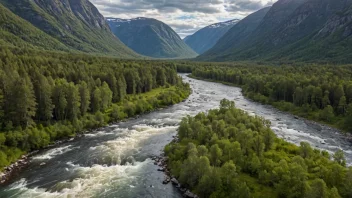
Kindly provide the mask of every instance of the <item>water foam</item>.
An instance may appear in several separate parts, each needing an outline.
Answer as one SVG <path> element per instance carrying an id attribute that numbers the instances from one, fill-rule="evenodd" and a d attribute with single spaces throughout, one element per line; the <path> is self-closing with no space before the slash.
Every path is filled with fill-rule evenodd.
<path id="1" fill-rule="evenodd" d="M 153 163 L 149 158 L 142 162 L 136 162 L 132 158 L 133 163 L 128 163 L 121 165 L 118 163 L 108 166 L 103 164 L 101 165 L 96 164 L 90 167 L 85 167 L 75 164 L 71 161 L 66 163 L 69 167 L 65 169 L 75 175 L 75 179 L 63 181 L 58 183 L 50 189 L 38 188 L 39 187 L 29 188 L 26 180 L 22 179 L 11 186 L 10 191 L 16 191 L 15 196 L 28 197 L 49 198 L 56 197 L 54 198 L 83 197 L 91 197 L 102 192 L 101 191 L 109 188 L 109 186 L 124 185 L 134 188 L 137 174 L 148 164 Z M 168 133 L 176 130 L 177 126 L 170 126 L 162 127 L 146 125 L 136 125 L 129 129 L 119 129 L 115 130 L 121 136 L 113 140 L 107 141 L 95 147 L 91 147 L 90 150 L 100 155 L 100 157 L 115 157 L 117 161 L 121 161 L 121 157 L 129 151 L 132 150 L 139 150 L 141 146 L 140 143 L 154 135 Z M 43 155 L 36 157 L 38 159 L 47 159 L 72 149 L 71 145 L 50 150 Z"/>
<path id="2" fill-rule="evenodd" d="M 99 131 L 95 133 L 90 133 L 83 135 L 86 137 L 98 137 L 108 135 L 112 135 L 116 133 L 110 132 Z"/>
<path id="3" fill-rule="evenodd" d="M 134 165 L 127 165 L 123 166 L 119 165 L 111 166 L 109 167 L 101 165 L 95 165 L 91 167 L 81 167 L 81 166 L 72 164 L 73 170 L 77 174 L 77 178 L 71 181 L 65 181 L 57 183 L 56 185 L 49 190 L 42 188 L 31 188 L 27 187 L 27 180 L 22 179 L 12 185 L 7 191 L 13 191 L 17 192 L 10 197 L 15 197 L 19 196 L 24 197 L 49 198 L 56 198 L 83 197 L 81 198 L 93 197 L 97 193 L 108 186 L 113 185 L 118 183 L 120 185 L 124 183 L 127 184 L 132 182 L 135 178 L 134 174 L 139 172 L 143 167 L 145 165 L 152 162 L 149 159 L 143 162 L 139 162 Z"/>
<path id="4" fill-rule="evenodd" d="M 145 140 L 157 134 L 167 133 L 171 131 L 176 131 L 177 126 L 170 126 L 162 127 L 146 125 L 136 125 L 131 128 L 133 129 L 119 129 L 119 133 L 121 137 L 108 141 L 104 142 L 97 146 L 91 147 L 88 149 L 95 154 L 100 155 L 96 158 L 105 159 L 102 161 L 108 161 L 113 164 L 121 164 L 123 159 L 127 157 L 126 155 L 137 154 L 142 148 L 141 143 Z"/>
<path id="5" fill-rule="evenodd" d="M 47 160 L 51 159 L 56 156 L 70 151 L 74 149 L 71 144 L 67 146 L 61 147 L 48 150 L 48 151 L 41 155 L 35 156 L 31 159 L 36 160 Z"/>

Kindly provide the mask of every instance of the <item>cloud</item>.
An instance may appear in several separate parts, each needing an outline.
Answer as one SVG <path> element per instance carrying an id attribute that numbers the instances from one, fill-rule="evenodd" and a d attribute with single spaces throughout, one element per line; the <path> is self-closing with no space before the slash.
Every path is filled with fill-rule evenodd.
<path id="1" fill-rule="evenodd" d="M 253 1 L 243 0 L 239 0 L 237 1 L 233 1 L 233 3 L 229 4 L 230 5 L 226 7 L 226 10 L 229 12 L 248 11 L 253 11 L 261 9 L 266 4 L 262 4 L 264 3 L 260 1 Z"/>
<path id="2" fill-rule="evenodd" d="M 155 18 L 169 25 L 182 37 L 192 34 L 202 28 L 211 24 L 232 19 L 241 19 L 253 12 L 267 6 L 272 4 L 277 0 L 90 0 L 100 11 L 105 17 L 129 18 L 144 17 Z"/>

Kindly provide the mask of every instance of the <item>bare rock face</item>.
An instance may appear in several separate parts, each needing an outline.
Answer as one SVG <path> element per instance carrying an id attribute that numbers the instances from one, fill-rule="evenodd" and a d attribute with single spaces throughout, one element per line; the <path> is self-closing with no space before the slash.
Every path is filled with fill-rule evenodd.
<path id="1" fill-rule="evenodd" d="M 97 9 L 92 3 L 87 0 L 69 0 L 70 6 L 72 10 L 73 13 L 78 17 L 79 17 L 87 23 L 91 25 L 93 25 L 98 28 L 108 30 L 109 28 L 108 24 L 106 23 L 105 18 L 101 15 Z"/>
<path id="2" fill-rule="evenodd" d="M 88 25 L 95 26 L 96 28 L 109 30 L 109 28 L 104 18 L 93 4 L 87 0 L 63 0 L 59 1 L 53 0 L 47 1 L 49 0 L 34 0 L 35 3 L 41 8 L 54 16 L 57 15 L 62 15 L 64 14 L 69 16 L 74 17 L 74 16 L 78 18 L 83 22 Z"/>
<path id="3" fill-rule="evenodd" d="M 346 4 L 349 0 L 307 0 L 296 9 L 286 20 L 284 20 L 280 26 L 273 35 L 273 44 L 276 46 L 280 45 L 282 46 L 294 42 L 307 36 L 319 30 L 326 22 L 326 21 L 338 11 L 343 10 Z"/>
<path id="4" fill-rule="evenodd" d="M 351 8 L 347 10 L 342 14 L 337 14 L 330 18 L 324 26 L 319 32 L 317 35 L 317 37 L 325 37 L 334 33 L 340 30 L 342 30 L 342 37 L 346 37 L 351 36 L 352 32 L 352 25 L 350 25 L 352 21 L 352 8 Z"/>
<path id="5" fill-rule="evenodd" d="M 263 23 L 260 25 L 266 28 L 268 28 L 269 25 L 273 27 L 279 25 L 285 20 L 286 20 L 286 17 L 290 16 L 297 8 L 309 0 L 280 0 L 272 6 L 272 7 L 264 18 Z"/>

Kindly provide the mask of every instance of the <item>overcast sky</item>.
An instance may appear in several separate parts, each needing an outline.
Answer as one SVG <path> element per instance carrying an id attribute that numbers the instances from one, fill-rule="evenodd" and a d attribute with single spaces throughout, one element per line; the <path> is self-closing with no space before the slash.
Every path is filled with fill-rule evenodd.
<path id="1" fill-rule="evenodd" d="M 183 38 L 188 35 L 192 34 L 198 30 L 208 25 L 233 19 L 241 19 L 251 13 L 264 7 L 272 5 L 277 0 L 90 0 L 100 11 L 105 17 L 114 17 L 127 19 L 141 17 L 155 18 L 169 25 Z"/>

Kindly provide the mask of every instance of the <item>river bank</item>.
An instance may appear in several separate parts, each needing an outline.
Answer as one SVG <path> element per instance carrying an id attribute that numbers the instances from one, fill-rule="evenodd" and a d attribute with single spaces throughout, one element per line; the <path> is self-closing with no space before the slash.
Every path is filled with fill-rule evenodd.
<path id="1" fill-rule="evenodd" d="M 154 165 L 158 166 L 159 167 L 157 170 L 164 173 L 165 175 L 165 177 L 163 181 L 162 182 L 163 185 L 166 185 L 170 183 L 186 198 L 200 198 L 195 194 L 193 193 L 188 189 L 181 184 L 171 173 L 171 171 L 168 165 L 168 158 L 165 154 L 165 152 L 164 152 L 160 154 L 162 155 L 152 157 L 153 162 L 154 160 Z M 179 139 L 178 135 L 175 135 L 170 143 L 170 144 L 175 143 L 173 144 L 179 143 Z"/>
<path id="2" fill-rule="evenodd" d="M 272 123 L 271 128 L 281 138 L 298 145 L 303 141 L 311 144 L 313 148 L 319 148 L 332 154 L 338 149 L 342 149 L 345 153 L 346 159 L 348 164 L 352 163 L 352 148 L 350 143 L 346 141 L 346 138 L 335 131 L 321 125 L 322 130 L 318 132 L 317 127 L 307 124 L 301 119 L 296 119 L 290 114 L 282 112 L 268 105 L 263 105 L 246 99 L 239 88 L 227 86 L 217 83 L 212 83 L 188 78 L 185 74 L 181 74 L 185 82 L 190 84 L 193 92 L 186 101 L 171 106 L 162 110 L 143 115 L 137 118 L 99 129 L 97 133 L 83 136 L 77 141 L 68 142 L 47 151 L 38 153 L 23 170 L 8 183 L 0 187 L 0 197 L 43 197 L 47 198 L 68 197 L 84 198 L 89 197 L 121 198 L 128 197 L 143 197 L 148 196 L 153 197 L 180 198 L 184 195 L 170 183 L 165 185 L 161 183 L 165 180 L 165 173 L 157 170 L 162 167 L 157 167 L 151 157 L 160 156 L 165 146 L 171 142 L 176 134 L 180 123 L 186 115 L 195 116 L 202 112 L 206 112 L 211 109 L 218 108 L 221 100 L 225 98 L 229 100 L 236 100 L 236 107 L 244 110 L 252 115 L 263 117 Z M 46 165 L 40 166 L 41 162 Z"/>
<path id="3" fill-rule="evenodd" d="M 54 143 L 40 149 L 34 150 L 28 153 L 24 153 L 21 157 L 9 165 L 2 168 L 3 172 L 0 172 L 0 184 L 6 184 L 15 175 L 23 169 L 26 168 L 30 161 L 31 157 L 37 154 L 38 152 L 47 150 L 61 145 L 65 143 L 73 141 L 77 141 L 86 134 L 93 134 L 103 127 L 105 126 L 100 126 L 98 127 L 75 133 L 74 136 L 68 137 L 63 138 L 55 141 Z M 166 104 L 160 106 L 154 107 L 150 110 L 145 112 L 141 112 L 138 114 L 123 119 L 118 121 L 109 120 L 106 124 L 117 124 L 121 122 L 125 122 L 129 120 L 138 118 L 139 116 L 151 113 L 155 111 L 161 110 L 169 106 L 183 101 L 188 98 L 191 93 L 191 89 L 187 90 L 186 87 L 179 96 L 179 99 L 168 103 L 167 101 L 163 102 Z M 157 99 L 159 94 L 144 93 L 137 96 L 140 97 L 147 97 L 147 99 L 153 98 Z M 167 91 L 173 91 L 173 87 L 165 88 L 156 93 L 161 93 Z M 107 110 L 108 114 L 112 110 Z M 41 166 L 46 164 L 42 163 Z"/>
<path id="4" fill-rule="evenodd" d="M 313 120 L 306 117 L 302 117 L 302 115 L 296 113 L 291 111 L 285 111 L 284 109 L 280 108 L 276 105 L 272 104 L 263 104 L 259 102 L 261 101 L 257 101 L 247 95 L 243 93 L 244 96 L 249 100 L 253 102 L 256 102 L 263 105 L 268 105 L 282 112 L 292 114 L 295 119 L 299 119 L 304 121 L 307 125 L 310 125 L 317 130 L 320 131 L 322 130 L 322 125 L 326 127 L 326 128 L 330 130 L 334 130 L 335 132 L 339 133 L 345 137 L 348 142 L 352 143 L 352 134 L 344 129 L 338 125 L 333 125 L 317 120 Z M 194 76 L 191 74 L 188 75 L 188 77 L 194 79 L 201 80 L 209 82 L 220 83 L 227 86 L 236 87 L 241 88 L 242 93 L 243 92 L 242 87 L 237 86 L 230 83 L 225 82 L 221 82 L 209 79 L 202 78 Z"/>

